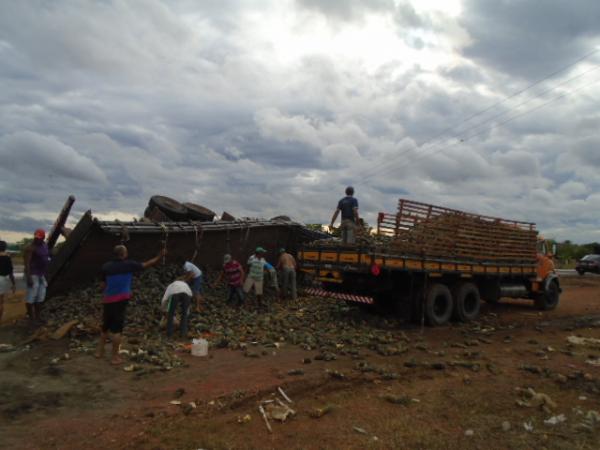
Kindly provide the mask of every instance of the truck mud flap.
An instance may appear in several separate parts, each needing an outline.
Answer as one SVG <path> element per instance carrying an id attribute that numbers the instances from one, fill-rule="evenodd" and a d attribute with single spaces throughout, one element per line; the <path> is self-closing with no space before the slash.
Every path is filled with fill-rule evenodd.
<path id="1" fill-rule="evenodd" d="M 350 294 L 335 292 L 328 291 L 323 289 L 315 288 L 309 288 L 304 291 L 306 295 L 338 299 L 339 300 L 354 302 L 365 304 L 374 304 L 374 299 L 373 297 Z"/>

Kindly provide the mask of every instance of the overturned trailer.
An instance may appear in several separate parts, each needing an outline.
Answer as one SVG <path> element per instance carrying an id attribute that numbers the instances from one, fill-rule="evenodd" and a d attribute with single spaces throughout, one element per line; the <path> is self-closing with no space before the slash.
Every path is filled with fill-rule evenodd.
<path id="1" fill-rule="evenodd" d="M 254 219 L 223 220 L 212 222 L 160 222 L 138 221 L 131 222 L 111 221 L 102 221 L 93 217 L 91 211 L 87 211 L 67 237 L 51 261 L 48 273 L 48 291 L 50 296 L 60 294 L 75 287 L 88 284 L 97 278 L 102 264 L 112 258 L 112 250 L 115 245 L 123 243 L 128 247 L 130 257 L 139 260 L 151 259 L 163 246 L 168 250 L 164 263 L 172 263 L 181 258 L 191 260 L 204 269 L 221 267 L 224 253 L 228 253 L 240 261 L 244 262 L 257 246 L 261 246 L 267 250 L 266 259 L 274 263 L 279 248 L 284 247 L 294 255 L 301 245 L 318 239 L 328 238 L 328 234 L 312 230 L 297 222 L 280 218 L 268 220 Z"/>

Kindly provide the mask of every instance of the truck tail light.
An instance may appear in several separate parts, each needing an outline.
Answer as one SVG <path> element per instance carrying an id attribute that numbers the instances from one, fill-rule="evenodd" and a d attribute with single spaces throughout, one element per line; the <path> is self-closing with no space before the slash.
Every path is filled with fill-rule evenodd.
<path id="1" fill-rule="evenodd" d="M 373 263 L 371 267 L 371 271 L 372 275 L 377 276 L 379 276 L 381 272 L 381 270 L 380 266 L 374 263 Z"/>

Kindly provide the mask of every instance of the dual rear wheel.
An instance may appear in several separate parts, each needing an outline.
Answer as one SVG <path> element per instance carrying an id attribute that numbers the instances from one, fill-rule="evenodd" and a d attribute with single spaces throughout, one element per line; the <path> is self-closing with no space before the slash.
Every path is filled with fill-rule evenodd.
<path id="1" fill-rule="evenodd" d="M 467 322 L 478 318 L 480 307 L 480 299 L 479 290 L 475 284 L 468 282 L 460 282 L 451 289 L 444 284 L 440 283 L 432 284 L 427 290 L 425 294 L 424 305 L 424 313 L 428 324 L 432 326 L 438 326 L 446 324 L 452 318 L 463 322 Z"/>

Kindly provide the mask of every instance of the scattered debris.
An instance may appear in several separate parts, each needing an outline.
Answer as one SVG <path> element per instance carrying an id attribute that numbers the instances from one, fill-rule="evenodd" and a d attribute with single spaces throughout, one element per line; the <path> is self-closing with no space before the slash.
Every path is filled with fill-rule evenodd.
<path id="1" fill-rule="evenodd" d="M 519 368 L 522 370 L 535 374 L 540 374 L 542 373 L 542 369 L 538 366 L 525 364 L 522 364 Z"/>
<path id="2" fill-rule="evenodd" d="M 595 430 L 597 426 L 600 426 L 600 415 L 597 411 L 593 410 L 589 410 L 587 413 L 583 414 L 583 412 L 579 410 L 578 413 L 584 416 L 581 422 L 577 423 L 573 428 L 577 431 L 591 432 Z"/>
<path id="3" fill-rule="evenodd" d="M 587 359 L 586 362 L 587 364 L 595 366 L 600 366 L 600 356 L 599 358 L 593 359 Z"/>
<path id="4" fill-rule="evenodd" d="M 466 435 L 464 436 L 470 437 L 474 436 L 474 431 L 471 429 L 467 429 L 464 434 Z"/>
<path id="5" fill-rule="evenodd" d="M 177 389 L 174 394 L 174 398 L 181 398 L 184 394 L 185 393 L 185 389 L 181 387 Z"/>
<path id="6" fill-rule="evenodd" d="M 381 398 L 392 404 L 397 404 L 405 406 L 407 406 L 413 402 L 413 400 L 408 396 L 404 395 L 384 394 Z"/>
<path id="7" fill-rule="evenodd" d="M 288 403 L 293 403 L 293 402 L 287 395 L 280 386 L 277 389 L 278 391 L 282 396 Z"/>
<path id="8" fill-rule="evenodd" d="M 355 431 L 358 433 L 365 435 L 368 434 L 366 430 L 360 427 L 354 426 L 353 429 Z"/>
<path id="9" fill-rule="evenodd" d="M 600 339 L 594 338 L 588 338 L 571 335 L 567 337 L 567 341 L 571 344 L 575 345 L 579 345 L 591 347 L 600 349 Z"/>
<path id="10" fill-rule="evenodd" d="M 544 424 L 549 426 L 553 426 L 562 423 L 566 421 L 566 418 L 564 414 L 558 414 L 560 415 L 553 416 L 546 420 L 544 420 Z"/>
<path id="11" fill-rule="evenodd" d="M 310 411 L 308 413 L 310 417 L 315 418 L 320 418 L 329 413 L 334 409 L 332 405 L 327 405 L 321 408 L 315 408 Z"/>
<path id="12" fill-rule="evenodd" d="M 14 345 L 10 344 L 2 344 L 4 343 L 0 344 L 0 353 L 16 351 L 16 347 Z"/>
<path id="13" fill-rule="evenodd" d="M 280 421 L 285 422 L 289 415 L 293 415 L 293 411 L 284 404 L 277 405 L 273 403 L 270 403 L 266 405 L 265 409 L 267 416 L 272 419 Z"/>
<path id="14" fill-rule="evenodd" d="M 272 434 L 272 429 L 267 417 L 266 413 L 262 405 L 259 405 L 258 407 L 259 411 L 261 414 L 268 430 L 270 434 L 271 432 Z"/>
<path id="15" fill-rule="evenodd" d="M 503 421 L 502 424 L 502 429 L 505 433 L 506 432 L 510 431 L 511 427 L 511 426 L 510 422 L 506 421 Z"/>
<path id="16" fill-rule="evenodd" d="M 247 414 L 243 416 L 239 416 L 237 419 L 237 422 L 241 424 L 250 422 L 251 420 L 251 415 L 249 414 Z"/>
<path id="17" fill-rule="evenodd" d="M 77 325 L 78 325 L 79 321 L 80 320 L 71 320 L 63 325 L 59 328 L 51 335 L 51 339 L 57 340 L 61 339 L 70 332 L 71 329 Z"/>
<path id="18" fill-rule="evenodd" d="M 346 379 L 346 375 L 345 374 L 341 372 L 336 370 L 331 370 L 333 371 L 327 371 L 328 375 L 332 378 L 339 380 L 344 380 Z"/>
<path id="19" fill-rule="evenodd" d="M 565 384 L 567 381 L 567 377 L 559 373 L 555 373 L 557 374 L 554 374 L 554 380 L 560 384 Z"/>
<path id="20" fill-rule="evenodd" d="M 517 400 L 516 403 L 518 406 L 539 408 L 547 413 L 557 408 L 557 404 L 546 394 L 537 392 L 531 388 L 524 389 L 520 388 L 517 388 L 517 392 L 526 400 Z"/>

